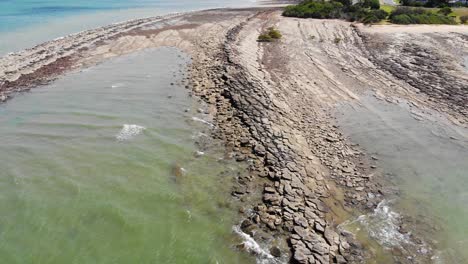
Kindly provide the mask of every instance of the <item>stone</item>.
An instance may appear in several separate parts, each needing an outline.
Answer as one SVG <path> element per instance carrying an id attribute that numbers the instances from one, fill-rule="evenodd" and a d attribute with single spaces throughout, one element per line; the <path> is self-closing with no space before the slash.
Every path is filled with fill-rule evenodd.
<path id="1" fill-rule="evenodd" d="M 324 227 L 319 223 L 317 222 L 315 222 L 315 230 L 322 233 L 325 231 Z"/>
<path id="2" fill-rule="evenodd" d="M 298 226 L 294 226 L 293 228 L 294 232 L 302 238 L 304 238 L 307 234 L 307 230 L 305 228 Z"/>
<path id="3" fill-rule="evenodd" d="M 334 245 L 335 244 L 339 244 L 339 236 L 336 232 L 332 230 L 330 226 L 326 226 L 325 229 L 324 233 L 324 237 L 330 246 Z"/>
<path id="4" fill-rule="evenodd" d="M 276 246 L 272 246 L 270 249 L 270 254 L 273 256 L 278 258 L 281 257 L 281 250 Z"/>
<path id="5" fill-rule="evenodd" d="M 312 250 L 314 252 L 320 255 L 324 255 L 328 254 L 329 250 L 329 248 L 327 244 L 323 243 L 317 243 L 313 245 Z"/>
<path id="6" fill-rule="evenodd" d="M 240 227 L 243 232 L 247 232 L 249 228 L 250 227 L 254 224 L 248 219 L 244 219 L 246 220 L 243 220 Z"/>
<path id="7" fill-rule="evenodd" d="M 300 216 L 296 216 L 295 218 L 294 216 L 294 221 L 296 224 L 301 226 L 305 228 L 308 226 L 308 222 L 307 221 L 304 217 Z"/>
<path id="8" fill-rule="evenodd" d="M 308 258 L 304 253 L 300 251 L 297 251 L 295 252 L 293 257 L 296 262 L 296 263 L 303 264 L 307 264 L 308 262 Z"/>
<path id="9" fill-rule="evenodd" d="M 254 153 L 258 154 L 257 155 L 262 157 L 266 155 L 266 151 L 264 147 L 262 145 L 258 144 L 257 144 L 254 149 Z"/>
<path id="10" fill-rule="evenodd" d="M 335 255 L 335 263 L 339 264 L 343 264 L 347 263 L 346 259 L 342 256 L 341 255 L 337 255 L 336 257 Z"/>

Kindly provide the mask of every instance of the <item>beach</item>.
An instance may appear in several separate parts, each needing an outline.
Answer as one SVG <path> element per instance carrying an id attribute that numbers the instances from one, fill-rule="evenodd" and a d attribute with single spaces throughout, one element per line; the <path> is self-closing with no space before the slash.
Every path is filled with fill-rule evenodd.
<path id="1" fill-rule="evenodd" d="M 238 250 L 250 252 L 257 258 L 257 263 L 426 263 L 432 262 L 438 245 L 426 239 L 426 234 L 400 222 L 393 227 L 390 239 L 406 238 L 394 244 L 378 245 L 379 237 L 361 238 L 342 227 L 343 223 L 360 215 L 372 214 L 388 198 L 397 195 L 396 187 L 383 175 L 376 157 L 354 142 L 341 126 L 335 112 L 340 105 L 352 105 L 347 114 L 359 107 L 377 107 L 365 100 L 367 95 L 380 102 L 395 105 L 403 103 L 409 107 L 412 118 L 437 122 L 433 116 L 442 117 L 454 129 L 450 139 L 461 142 L 462 154 L 466 154 L 467 131 L 468 79 L 463 62 L 468 50 L 468 26 L 403 26 L 381 25 L 369 26 L 337 20 L 300 19 L 281 17 L 281 7 L 263 7 L 214 9 L 173 14 L 128 21 L 70 35 L 0 58 L 0 101 L 14 105 L 16 96 L 37 87 L 51 83 L 67 74 L 79 72 L 112 59 L 146 50 L 167 47 L 176 48 L 192 58 L 184 86 L 193 97 L 207 105 L 206 111 L 212 125 L 210 136 L 223 143 L 226 158 L 245 165 L 247 169 L 235 177 L 231 192 L 240 220 L 234 232 L 242 237 L 252 238 L 256 244 L 241 242 Z M 270 27 L 276 28 L 284 35 L 279 41 L 268 43 L 257 42 L 258 35 Z M 467 257 L 455 254 L 462 260 Z"/>

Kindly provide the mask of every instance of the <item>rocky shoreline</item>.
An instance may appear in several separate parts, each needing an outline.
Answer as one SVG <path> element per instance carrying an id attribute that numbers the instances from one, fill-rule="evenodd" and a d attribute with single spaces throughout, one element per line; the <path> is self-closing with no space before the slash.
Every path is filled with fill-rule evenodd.
<path id="1" fill-rule="evenodd" d="M 423 107 L 432 107 L 432 102 L 413 89 L 421 83 L 414 82 L 407 84 L 390 69 L 381 70 L 383 59 L 368 50 L 372 45 L 364 36 L 371 36 L 367 29 L 342 21 L 301 20 L 281 17 L 278 8 L 246 8 L 242 9 L 218 9 L 132 21 L 82 33 L 44 44 L 22 53 L 10 55 L 0 60 L 1 69 L 0 84 L 1 101 L 5 101 L 15 93 L 50 81 L 69 71 L 78 70 L 114 57 L 145 49 L 166 46 L 176 47 L 190 54 L 193 60 L 187 87 L 194 95 L 207 103 L 214 122 L 213 136 L 225 143 L 227 156 L 248 165 L 247 173 L 238 176 L 232 194 L 241 204 L 239 211 L 244 219 L 240 225 L 241 230 L 261 243 L 271 245 L 269 262 L 286 261 L 296 263 L 363 263 L 374 256 L 351 233 L 339 229 L 338 225 L 355 212 L 368 212 L 374 209 L 391 189 L 383 185 L 374 163 L 376 158 L 368 156 L 343 136 L 333 120 L 333 109 L 339 102 L 359 101 L 359 93 L 374 90 L 385 100 L 391 101 L 394 95 L 404 97 Z M 275 25 L 284 33 L 283 39 L 276 43 L 257 43 L 258 32 Z M 425 255 L 416 260 L 408 258 L 418 249 L 409 247 L 400 251 L 394 258 L 401 263 L 425 263 L 430 256 Z M 459 102 L 452 116 L 464 111 Z M 457 79 L 457 92 L 464 80 Z"/>
<path id="2" fill-rule="evenodd" d="M 246 218 L 241 225 L 242 230 L 255 238 L 275 240 L 272 237 L 280 237 L 287 240 L 292 250 L 292 259 L 299 263 L 346 263 L 362 261 L 362 253 L 358 244 L 349 233 L 343 232 L 339 234 L 333 224 L 326 221 L 326 215 L 330 209 L 321 199 L 331 195 L 322 175 L 321 168 L 317 170 L 313 157 L 297 150 L 301 147 L 295 136 L 293 131 L 275 130 L 276 122 L 282 119 L 280 109 L 276 108 L 263 87 L 246 75 L 244 67 L 236 62 L 234 44 L 243 25 L 242 23 L 228 32 L 222 51 L 211 60 L 203 63 L 194 63 L 192 77 L 195 84 L 194 93 L 208 103 L 217 107 L 214 113 L 217 130 L 214 135 L 226 142 L 227 149 L 237 161 L 249 163 L 249 173 L 238 178 L 236 187 L 233 191 L 233 195 L 241 199 L 262 189 L 262 200 L 255 204 L 247 204 L 241 210 Z M 323 141 L 317 144 L 325 149 L 339 151 L 343 146 L 332 148 L 324 146 L 323 142 L 338 145 L 344 141 L 328 127 L 320 129 Z M 330 167 L 336 170 L 340 167 L 340 172 L 351 173 L 355 171 L 353 164 L 346 162 L 345 167 L 338 164 L 333 166 L 328 157 L 322 157 L 322 162 L 326 161 Z M 348 183 L 348 186 L 363 190 L 365 186 L 354 183 Z M 259 229 L 271 235 L 266 237 L 256 236 Z M 281 255 L 275 247 L 271 253 L 277 256 Z M 267 241 L 271 244 L 282 244 L 277 241 Z"/>

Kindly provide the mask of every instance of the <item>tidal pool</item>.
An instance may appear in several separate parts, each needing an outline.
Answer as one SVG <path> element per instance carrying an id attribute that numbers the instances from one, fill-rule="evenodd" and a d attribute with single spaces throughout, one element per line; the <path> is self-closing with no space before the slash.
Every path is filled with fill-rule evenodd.
<path id="1" fill-rule="evenodd" d="M 195 143 L 209 128 L 206 124 L 196 121 L 207 118 L 195 110 L 201 106 L 190 98 L 181 82 L 190 59 L 176 49 L 163 48 L 120 57 L 78 73 L 70 74 L 48 85 L 17 96 L 0 107 L 0 258 L 2 263 L 192 263 L 254 263 L 252 258 L 233 250 L 233 244 L 236 239 L 232 232 L 232 226 L 236 221 L 229 194 L 234 174 L 242 169 L 226 161 L 220 162 L 223 151 L 221 147 L 210 147 L 202 153 Z"/>
<path id="2" fill-rule="evenodd" d="M 397 104 L 389 103 L 369 95 L 361 98 L 360 105 L 352 104 L 343 105 L 337 113 L 338 123 L 348 137 L 363 147 L 367 153 L 377 158 L 377 162 L 387 180 L 399 189 L 398 197 L 391 197 L 379 206 L 373 214 L 361 217 L 360 222 L 372 237 L 385 247 L 400 246 L 404 248 L 409 236 L 400 232 L 398 220 L 401 215 L 405 216 L 408 232 L 423 236 L 425 241 L 435 245 L 432 251 L 423 247 L 419 249 L 418 254 L 433 254 L 432 259 L 434 263 L 468 263 L 468 207 L 468 130 L 455 125 L 436 112 L 422 112 L 407 102 L 401 101 Z"/>

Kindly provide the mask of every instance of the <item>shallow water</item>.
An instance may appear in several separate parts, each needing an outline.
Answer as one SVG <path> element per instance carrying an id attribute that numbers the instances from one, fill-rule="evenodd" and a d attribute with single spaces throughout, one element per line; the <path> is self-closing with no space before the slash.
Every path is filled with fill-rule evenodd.
<path id="1" fill-rule="evenodd" d="M 397 186 L 401 192 L 394 200 L 385 202 L 372 214 L 358 219 L 367 231 L 384 246 L 389 247 L 396 245 L 404 247 L 408 237 L 397 230 L 399 214 L 406 216 L 411 232 L 423 235 L 426 241 L 437 244 L 433 254 L 434 263 L 468 263 L 468 253 L 465 249 L 468 245 L 468 147 L 467 130 L 453 125 L 442 117 L 435 113 L 428 115 L 403 102 L 398 105 L 388 103 L 366 95 L 361 102 L 363 106 L 351 105 L 342 106 L 337 116 L 339 124 L 352 141 L 360 144 L 369 154 L 378 158 L 377 164 L 383 171 L 385 178 Z M 427 249 L 420 247 L 420 254 L 425 254 Z"/>
<path id="2" fill-rule="evenodd" d="M 164 48 L 121 57 L 79 73 L 70 74 L 50 85 L 34 89 L 0 106 L 0 258 L 2 263 L 252 263 L 252 259 L 231 249 L 236 239 L 230 228 L 236 223 L 229 192 L 233 175 L 241 169 L 230 163 L 217 161 L 223 148 L 210 147 L 195 157 L 194 153 L 200 150 L 194 142 L 209 128 L 206 124 L 192 120 L 193 115 L 203 121 L 206 117 L 195 110 L 201 106 L 191 100 L 181 83 L 182 73 L 189 60 L 183 53 L 171 48 Z"/>
<path id="3" fill-rule="evenodd" d="M 81 31 L 131 19 L 155 16 L 169 13 L 196 10 L 219 7 L 234 7 L 253 5 L 256 0 L 203 0 L 199 1 L 191 0 L 78 0 L 69 1 L 57 0 L 32 1 L 28 0 L 1 0 L 0 5 L 0 56 L 10 52 L 22 50 L 52 39 Z"/>

